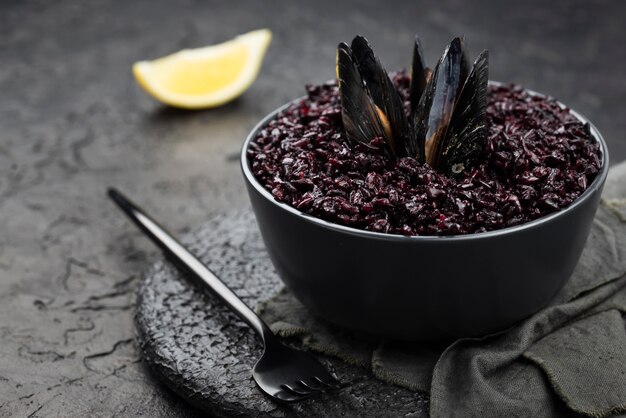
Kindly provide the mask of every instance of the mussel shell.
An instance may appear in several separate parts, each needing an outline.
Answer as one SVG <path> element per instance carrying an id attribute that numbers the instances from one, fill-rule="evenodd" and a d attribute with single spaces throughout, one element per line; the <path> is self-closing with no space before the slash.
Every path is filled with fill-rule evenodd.
<path id="1" fill-rule="evenodd" d="M 368 145 L 375 137 L 384 138 L 385 134 L 383 123 L 380 119 L 378 111 L 363 81 L 357 64 L 351 49 L 346 43 L 340 43 L 337 48 L 336 65 L 337 78 L 341 103 L 343 125 L 348 139 Z"/>
<path id="2" fill-rule="evenodd" d="M 467 76 L 464 62 L 466 55 L 462 41 L 458 37 L 453 39 L 444 52 L 432 74 L 413 117 L 414 139 L 417 150 L 416 158 L 433 165 L 433 159 L 440 142 L 445 138 L 455 105 Z"/>
<path id="3" fill-rule="evenodd" d="M 409 129 L 402 99 L 386 71 L 378 58 L 374 53 L 368 41 L 363 36 L 357 36 L 352 40 L 351 49 L 362 78 L 375 104 L 382 113 L 379 118 L 384 122 L 388 121 L 385 138 L 393 155 L 398 156 L 406 155 L 406 144 L 409 134 Z"/>
<path id="4" fill-rule="evenodd" d="M 473 165 L 480 156 L 485 146 L 487 134 L 486 114 L 488 87 L 488 51 L 484 50 L 478 57 L 463 87 L 451 118 L 447 134 L 437 147 L 437 151 L 432 165 L 439 171 L 448 175 L 457 176 Z"/>

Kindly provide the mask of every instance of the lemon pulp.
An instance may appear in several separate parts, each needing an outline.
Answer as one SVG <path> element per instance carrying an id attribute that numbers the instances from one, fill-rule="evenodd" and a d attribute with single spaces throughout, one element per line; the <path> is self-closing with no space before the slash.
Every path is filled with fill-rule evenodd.
<path id="1" fill-rule="evenodd" d="M 173 106 L 187 108 L 203 108 L 221 105 L 241 95 L 252 83 L 256 78 L 271 38 L 271 31 L 264 29 L 247 33 L 224 43 L 202 48 L 185 50 L 151 61 L 142 61 L 134 64 L 133 72 L 138 83 L 144 90 L 158 100 Z"/>

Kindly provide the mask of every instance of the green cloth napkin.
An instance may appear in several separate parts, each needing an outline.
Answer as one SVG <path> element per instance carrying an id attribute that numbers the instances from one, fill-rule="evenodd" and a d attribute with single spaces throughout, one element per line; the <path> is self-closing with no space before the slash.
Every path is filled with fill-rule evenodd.
<path id="1" fill-rule="evenodd" d="M 430 417 L 559 417 L 582 416 L 603 417 L 626 412 L 626 331 L 623 316 L 626 312 L 626 162 L 611 170 L 592 230 L 579 264 L 571 279 L 548 307 L 503 332 L 486 337 L 460 339 L 447 346 L 365 340 L 314 317 L 285 289 L 260 305 L 259 311 L 271 328 L 280 335 L 301 338 L 303 345 L 311 350 L 337 357 L 349 363 L 369 368 L 380 380 L 430 394 Z"/>

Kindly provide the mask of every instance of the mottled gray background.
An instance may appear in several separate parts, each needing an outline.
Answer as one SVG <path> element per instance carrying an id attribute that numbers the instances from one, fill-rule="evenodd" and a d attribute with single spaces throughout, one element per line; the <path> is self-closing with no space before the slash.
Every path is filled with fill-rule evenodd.
<path id="1" fill-rule="evenodd" d="M 555 96 L 592 119 L 608 141 L 613 163 L 626 158 L 626 55 L 625 40 L 626 1 L 551 1 L 519 2 L 446 0 L 399 2 L 385 1 L 352 3 L 326 0 L 303 2 L 253 1 L 222 2 L 200 1 L 9 1 L 0 2 L 0 416 L 192 416 L 196 413 L 155 380 L 139 359 L 133 341 L 132 308 L 139 274 L 158 255 L 151 244 L 138 234 L 105 198 L 105 186 L 116 185 L 129 193 L 180 234 L 233 206 L 248 205 L 236 160 L 242 140 L 259 118 L 284 102 L 303 93 L 303 84 L 333 78 L 335 44 L 360 32 L 368 37 L 389 69 L 408 65 L 413 34 L 420 33 L 432 63 L 453 35 L 466 34 L 474 55 L 484 48 L 491 50 L 491 79 L 516 82 Z M 257 83 L 238 101 L 214 111 L 188 112 L 165 108 L 145 95 L 135 85 L 130 70 L 133 61 L 158 57 L 182 48 L 204 46 L 262 26 L 273 29 L 274 39 Z"/>

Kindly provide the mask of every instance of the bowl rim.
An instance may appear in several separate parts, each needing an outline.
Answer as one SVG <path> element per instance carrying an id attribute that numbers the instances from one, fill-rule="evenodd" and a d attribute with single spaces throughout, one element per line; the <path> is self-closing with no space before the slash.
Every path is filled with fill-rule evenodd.
<path id="1" fill-rule="evenodd" d="M 495 237 L 538 228 L 555 219 L 573 211 L 585 202 L 603 186 L 608 174 L 609 160 L 607 146 L 603 137 L 596 127 L 582 114 L 557 100 L 558 105 L 567 110 L 581 122 L 589 124 L 591 134 L 600 146 L 601 160 L 600 170 L 596 177 L 586 190 L 569 205 L 557 211 L 525 223 L 495 230 L 476 233 L 439 236 L 435 235 L 423 236 L 408 236 L 396 234 L 370 231 L 337 224 L 314 216 L 301 211 L 285 203 L 277 201 L 271 194 L 253 175 L 247 156 L 247 151 L 250 143 L 263 128 L 279 113 L 298 101 L 306 97 L 306 95 L 294 99 L 282 105 L 271 112 L 255 125 L 244 141 L 240 154 L 240 164 L 246 182 L 268 201 L 279 208 L 308 222 L 323 228 L 346 234 L 391 241 L 415 241 L 424 242 L 463 241 Z M 524 90 L 534 96 L 545 97 L 552 97 L 529 89 L 524 88 Z M 489 85 L 496 86 L 507 85 L 507 83 L 489 80 Z"/>

